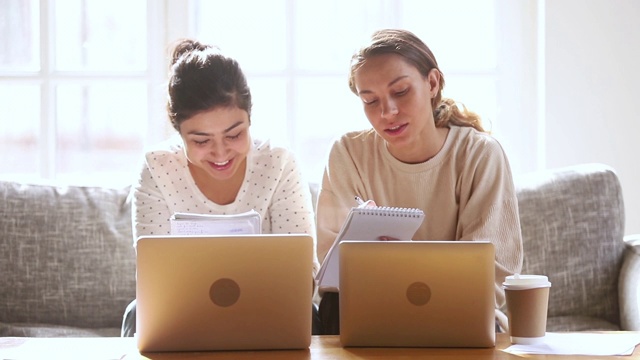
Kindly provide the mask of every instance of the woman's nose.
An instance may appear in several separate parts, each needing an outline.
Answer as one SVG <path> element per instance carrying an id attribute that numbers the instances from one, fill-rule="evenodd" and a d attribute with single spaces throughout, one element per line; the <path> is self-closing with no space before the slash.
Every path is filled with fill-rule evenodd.
<path id="1" fill-rule="evenodd" d="M 214 143 L 211 148 L 211 152 L 214 157 L 217 158 L 221 158 L 221 160 L 225 160 L 223 158 L 225 157 L 227 152 L 227 148 L 223 142 L 215 142 Z"/>
<path id="2" fill-rule="evenodd" d="M 389 118 L 394 116 L 398 114 L 398 109 L 396 104 L 395 101 L 391 100 L 387 100 L 382 102 L 381 111 L 381 117 L 385 118 Z"/>

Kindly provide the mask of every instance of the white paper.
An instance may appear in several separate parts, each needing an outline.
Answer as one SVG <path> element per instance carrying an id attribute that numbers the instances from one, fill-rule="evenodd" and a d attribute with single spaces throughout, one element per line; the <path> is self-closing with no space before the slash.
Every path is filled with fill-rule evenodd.
<path id="1" fill-rule="evenodd" d="M 133 338 L 128 338 L 107 337 L 103 338 L 30 338 L 20 345 L 6 349 L 0 349 L 0 359 L 9 360 L 39 360 L 43 359 L 52 360 L 73 360 L 102 359 L 106 360 L 125 359 L 135 355 L 139 353 Z"/>
<path id="2" fill-rule="evenodd" d="M 239 235 L 246 234 L 261 234 L 261 218 L 259 213 L 254 210 L 251 210 L 244 213 L 228 215 L 215 215 L 203 214 L 181 213 L 175 213 L 170 219 L 172 235 L 206 235 L 229 234 L 235 234 Z"/>
<path id="3" fill-rule="evenodd" d="M 605 356 L 624 355 L 629 355 L 633 353 L 636 345 L 640 344 L 640 333 L 622 332 L 588 333 L 584 332 L 580 333 L 573 332 L 569 333 L 558 333 L 548 332 L 541 343 L 532 345 L 526 345 L 514 344 L 503 350 L 508 353 L 519 354 L 571 355 Z"/>
<path id="4" fill-rule="evenodd" d="M 339 292 L 339 243 L 344 240 L 376 240 L 381 236 L 388 236 L 400 240 L 410 240 L 423 222 L 425 215 L 421 209 L 405 208 L 375 207 L 353 207 L 349 213 L 340 231 L 328 252 L 322 265 L 316 277 L 318 287 L 321 292 L 328 291 Z"/>

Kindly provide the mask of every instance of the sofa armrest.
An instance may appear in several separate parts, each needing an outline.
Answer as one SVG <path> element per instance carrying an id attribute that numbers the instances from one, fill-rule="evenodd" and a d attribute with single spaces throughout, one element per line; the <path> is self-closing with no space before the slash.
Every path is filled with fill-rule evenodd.
<path id="1" fill-rule="evenodd" d="M 619 279 L 619 291 L 621 324 L 622 330 L 627 330 L 636 331 L 640 330 L 640 234 L 634 234 L 623 237 L 626 247 L 624 257 Z"/>

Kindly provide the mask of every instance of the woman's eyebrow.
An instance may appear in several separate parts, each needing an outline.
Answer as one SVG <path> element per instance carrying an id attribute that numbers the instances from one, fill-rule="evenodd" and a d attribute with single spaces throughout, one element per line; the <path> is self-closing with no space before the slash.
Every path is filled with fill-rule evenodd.
<path id="1" fill-rule="evenodd" d="M 241 121 L 238 121 L 226 129 L 225 128 L 224 133 L 226 133 L 232 130 L 238 126 L 244 123 L 244 120 L 239 120 Z"/>
<path id="2" fill-rule="evenodd" d="M 205 136 L 209 136 L 210 134 L 206 132 L 198 131 L 195 130 L 187 132 L 188 135 L 192 135 Z"/>
<path id="3" fill-rule="evenodd" d="M 407 78 L 410 76 L 406 75 L 402 75 L 389 82 L 388 87 L 390 87 L 399 81 L 405 78 Z"/>
<path id="4" fill-rule="evenodd" d="M 235 128 L 243 124 L 245 120 L 239 120 L 223 131 L 223 133 L 227 133 L 231 131 Z M 191 131 L 190 130 L 187 134 L 191 135 L 206 136 L 212 136 L 214 135 L 207 132 L 206 132 L 195 130 Z"/>
<path id="5" fill-rule="evenodd" d="M 388 83 L 387 87 L 391 87 L 393 85 L 397 82 L 405 78 L 410 77 L 407 75 L 403 75 L 399 76 Z M 365 90 L 359 91 L 358 94 L 368 94 L 373 92 L 370 90 Z"/>

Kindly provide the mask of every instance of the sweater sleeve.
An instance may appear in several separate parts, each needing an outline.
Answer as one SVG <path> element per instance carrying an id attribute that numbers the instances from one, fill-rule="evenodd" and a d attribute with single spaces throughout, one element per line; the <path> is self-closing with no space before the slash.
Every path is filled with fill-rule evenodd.
<path id="1" fill-rule="evenodd" d="M 326 169 L 323 178 L 322 186 L 318 195 L 317 212 L 317 232 L 318 242 L 317 247 L 318 257 L 321 262 L 323 261 L 336 238 L 341 225 L 347 213 L 340 207 L 336 197 L 332 190 L 331 178 L 327 174 Z"/>
<path id="2" fill-rule="evenodd" d="M 496 307 L 500 308 L 504 306 L 505 301 L 502 283 L 506 276 L 521 271 L 523 258 L 522 253 L 522 240 L 516 195 L 510 168 L 508 161 L 501 146 L 495 141 L 484 142 L 484 147 L 472 152 L 471 156 L 466 163 L 467 168 L 463 173 L 460 183 L 460 199 L 459 218 L 457 228 L 457 238 L 461 240 L 488 240 L 494 244 L 496 255 L 495 279 Z"/>
<path id="3" fill-rule="evenodd" d="M 364 192 L 362 181 L 358 175 L 352 156 L 342 142 L 338 141 L 332 147 L 324 173 L 316 210 L 318 233 L 318 257 L 322 263 L 330 248 L 333 244 L 351 208 L 356 205 L 354 197 L 358 195 L 363 196 Z"/>

